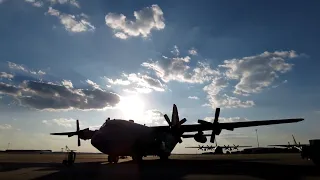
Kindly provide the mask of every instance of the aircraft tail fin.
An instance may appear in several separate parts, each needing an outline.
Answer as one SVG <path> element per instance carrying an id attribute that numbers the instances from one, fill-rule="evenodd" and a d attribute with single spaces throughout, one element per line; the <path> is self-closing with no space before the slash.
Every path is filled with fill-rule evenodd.
<path id="1" fill-rule="evenodd" d="M 295 135 L 292 135 L 293 139 L 295 145 L 299 145 L 298 144 L 295 139 L 294 136 Z"/>

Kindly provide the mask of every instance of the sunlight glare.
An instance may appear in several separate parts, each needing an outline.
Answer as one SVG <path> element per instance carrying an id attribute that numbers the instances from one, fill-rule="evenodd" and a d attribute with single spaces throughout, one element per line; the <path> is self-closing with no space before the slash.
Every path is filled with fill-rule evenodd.
<path id="1" fill-rule="evenodd" d="M 144 113 L 144 103 L 142 99 L 136 95 L 131 96 L 121 97 L 120 104 L 119 102 L 118 107 L 122 112 L 122 118 L 129 119 L 137 120 L 142 118 Z"/>

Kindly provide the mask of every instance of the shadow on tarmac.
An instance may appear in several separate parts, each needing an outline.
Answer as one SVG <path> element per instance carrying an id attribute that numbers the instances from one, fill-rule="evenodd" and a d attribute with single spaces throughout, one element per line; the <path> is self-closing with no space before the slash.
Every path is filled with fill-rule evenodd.
<path id="1" fill-rule="evenodd" d="M 319 167 L 308 165 L 286 165 L 273 162 L 277 159 L 261 160 L 257 159 L 243 160 L 245 159 L 237 160 L 183 160 L 172 159 L 165 162 L 158 160 L 144 160 L 140 166 L 131 161 L 124 162 L 116 164 L 110 164 L 103 162 L 92 162 L 76 163 L 71 167 L 67 167 L 59 163 L 1 163 L 4 168 L 0 172 L 16 170 L 21 168 L 34 167 L 41 167 L 42 169 L 35 171 L 57 171 L 34 180 L 60 179 L 58 180 L 71 179 L 79 180 L 84 179 L 117 179 L 128 179 L 132 180 L 139 179 L 162 179 L 202 179 L 205 175 L 209 176 L 211 175 L 210 179 L 214 178 L 215 176 L 224 177 L 223 179 L 229 179 L 230 175 L 234 178 L 238 176 L 252 177 L 256 178 L 272 180 L 275 179 L 304 179 L 306 176 L 311 177 L 320 176 Z"/>

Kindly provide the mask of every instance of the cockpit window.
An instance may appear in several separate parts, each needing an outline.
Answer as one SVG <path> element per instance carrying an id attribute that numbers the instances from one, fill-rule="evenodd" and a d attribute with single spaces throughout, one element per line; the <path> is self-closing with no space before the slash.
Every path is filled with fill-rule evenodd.
<path id="1" fill-rule="evenodd" d="M 109 117 L 105 122 L 100 128 L 103 128 L 107 123 L 110 119 Z"/>

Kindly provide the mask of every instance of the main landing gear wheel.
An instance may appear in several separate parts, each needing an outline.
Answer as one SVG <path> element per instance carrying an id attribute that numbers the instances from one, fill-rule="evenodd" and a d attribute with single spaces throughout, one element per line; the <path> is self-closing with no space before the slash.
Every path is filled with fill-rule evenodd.
<path id="1" fill-rule="evenodd" d="M 140 155 L 137 154 L 132 156 L 132 160 L 137 163 L 141 163 L 142 162 L 142 158 L 144 158 Z"/>
<path id="2" fill-rule="evenodd" d="M 109 155 L 108 158 L 108 162 L 111 163 L 118 163 L 119 159 L 119 158 L 120 157 L 116 156 Z"/>
<path id="3" fill-rule="evenodd" d="M 161 161 L 165 161 L 169 160 L 169 156 L 167 155 L 161 155 L 160 158 Z"/>

